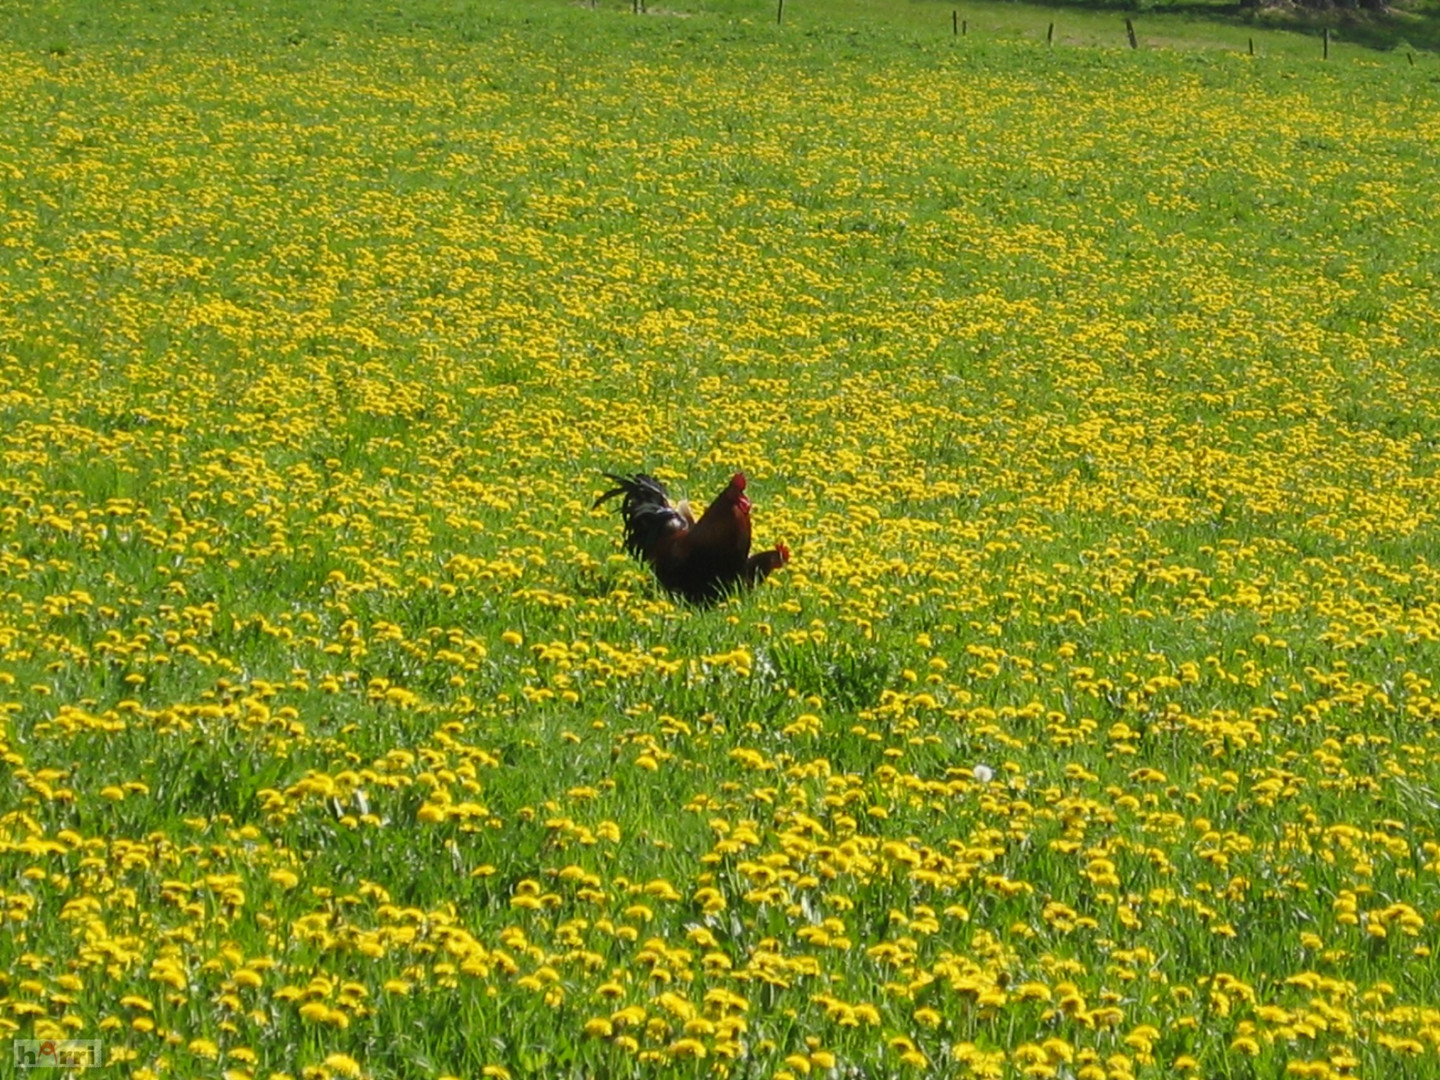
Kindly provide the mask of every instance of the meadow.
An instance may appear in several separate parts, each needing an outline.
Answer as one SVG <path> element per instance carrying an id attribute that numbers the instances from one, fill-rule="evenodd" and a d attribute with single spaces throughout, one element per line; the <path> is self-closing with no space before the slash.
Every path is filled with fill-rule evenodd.
<path id="1" fill-rule="evenodd" d="M 118 1074 L 136 1078 L 549 1077 L 1419 1077 L 1440 1075 L 1440 543 L 1440 206 L 1435 201 L 1440 93 L 1434 57 L 1340 50 L 1328 63 L 1265 35 L 1258 49 L 1089 47 L 918 23 L 729 1 L 630 15 L 629 5 L 473 2 L 86 5 L 58 2 L 2 15 L 0 103 L 0 1061 L 14 1039 L 99 1039 Z M 749 474 L 757 544 L 789 543 L 794 561 L 757 591 L 703 611 L 674 604 L 624 552 L 601 472 L 638 468 L 703 504 L 740 468 Z"/>

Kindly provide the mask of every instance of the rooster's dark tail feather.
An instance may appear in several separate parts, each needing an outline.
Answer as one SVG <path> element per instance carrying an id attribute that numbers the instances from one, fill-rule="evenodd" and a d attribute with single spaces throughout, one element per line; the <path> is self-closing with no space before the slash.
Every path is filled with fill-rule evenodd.
<path id="1" fill-rule="evenodd" d="M 633 557 L 649 560 L 662 537 L 677 531 L 685 531 L 694 523 L 692 518 L 673 505 L 664 486 L 652 476 L 640 472 L 629 477 L 606 473 L 606 477 L 619 485 L 603 493 L 594 503 L 595 509 L 614 496 L 623 496 L 620 509 L 625 529 L 625 548 Z"/>

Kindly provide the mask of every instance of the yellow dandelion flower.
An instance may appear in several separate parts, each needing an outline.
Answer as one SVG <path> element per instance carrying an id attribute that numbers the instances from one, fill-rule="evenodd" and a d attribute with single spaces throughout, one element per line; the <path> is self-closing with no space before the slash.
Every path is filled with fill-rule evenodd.
<path id="1" fill-rule="evenodd" d="M 362 1070 L 358 1061 L 347 1055 L 340 1053 L 330 1053 L 324 1060 L 324 1065 L 333 1072 L 343 1077 L 356 1078 L 362 1076 Z"/>

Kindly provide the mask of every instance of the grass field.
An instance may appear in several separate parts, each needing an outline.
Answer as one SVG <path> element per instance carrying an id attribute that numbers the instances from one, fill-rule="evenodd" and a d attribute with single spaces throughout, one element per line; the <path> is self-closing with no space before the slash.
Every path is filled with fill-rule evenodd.
<path id="1" fill-rule="evenodd" d="M 714 3 L 636 18 L 622 5 L 447 3 L 52 6 L 4 14 L 0 94 L 0 1036 L 99 1040 L 122 1076 L 249 1077 L 1308 1077 L 1440 1075 L 1440 543 L 1440 260 L 1435 182 L 1440 96 L 1433 58 L 1338 48 L 1327 64 L 1290 36 L 1258 34 L 1256 57 L 1235 48 L 1088 47 L 973 26 L 964 38 L 897 18 Z M 757 543 L 789 542 L 795 561 L 760 590 L 705 612 L 674 606 L 621 550 L 615 514 L 590 508 L 607 471 L 640 468 L 703 503 L 739 468 L 750 475 Z"/>

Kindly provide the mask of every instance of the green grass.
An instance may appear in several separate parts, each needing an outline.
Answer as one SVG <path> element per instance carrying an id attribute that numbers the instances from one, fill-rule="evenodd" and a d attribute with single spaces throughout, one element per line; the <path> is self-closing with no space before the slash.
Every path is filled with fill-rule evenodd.
<path id="1" fill-rule="evenodd" d="M 960 39 L 943 4 L 786 5 L 697 2 L 636 18 L 622 5 L 431 3 L 6 9 L 0 111 L 0 1033 L 17 1038 L 97 1037 L 132 1076 L 609 1076 L 1341 1076 L 1434 1071 L 1437 913 L 1437 373 L 1433 59 L 1307 41 L 1287 33 L 1146 11 L 1131 52 L 1119 12 L 968 6 Z M 761 590 L 706 611 L 676 607 L 620 549 L 618 521 L 591 506 L 607 471 L 647 468 L 701 504 L 739 467 L 751 477 L 757 543 L 789 542 L 796 559 Z"/>

